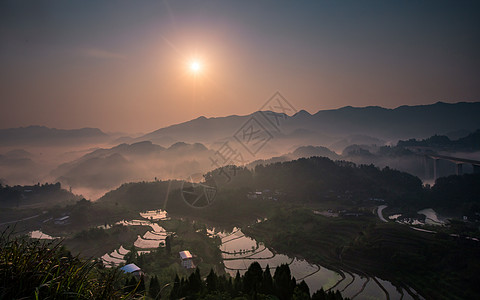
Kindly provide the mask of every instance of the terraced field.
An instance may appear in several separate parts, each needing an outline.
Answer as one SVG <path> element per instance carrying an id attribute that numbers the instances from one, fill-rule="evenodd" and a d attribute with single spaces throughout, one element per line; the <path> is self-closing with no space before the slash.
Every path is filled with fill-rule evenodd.
<path id="1" fill-rule="evenodd" d="M 398 289 L 390 282 L 373 277 L 340 271 L 334 271 L 317 264 L 311 264 L 306 260 L 295 257 L 289 257 L 288 255 L 276 253 L 267 248 L 263 243 L 260 243 L 250 237 L 245 236 L 241 229 L 236 228 L 228 233 L 209 230 L 209 236 L 217 236 L 221 238 L 222 243 L 220 247 L 226 271 L 233 277 L 237 271 L 244 274 L 252 262 L 257 261 L 264 270 L 268 265 L 273 275 L 277 266 L 284 264 L 288 264 L 293 275 L 298 282 L 305 280 L 309 287 L 312 293 L 317 290 L 322 288 L 326 290 L 340 290 L 344 296 L 354 299 L 414 299 L 415 296 L 410 295 L 405 289 Z M 413 291 L 412 295 L 417 295 Z"/>
<path id="2" fill-rule="evenodd" d="M 165 245 L 165 239 L 168 234 L 165 229 L 152 221 L 164 220 L 168 220 L 166 212 L 161 210 L 155 210 L 149 211 L 140 214 L 145 220 L 136 220 L 126 221 L 124 220 L 117 223 L 126 226 L 150 226 L 151 230 L 146 232 L 143 236 L 139 235 L 134 243 L 134 245 L 137 249 L 138 254 L 148 253 L 152 250 Z M 113 252 L 104 254 L 101 258 L 105 265 L 109 267 L 122 265 L 127 262 L 123 259 L 129 250 L 126 250 L 122 245 L 119 248 L 114 250 Z"/>
<path id="3" fill-rule="evenodd" d="M 292 211 L 285 210 L 269 220 L 243 229 L 246 234 L 265 244 L 271 249 L 285 253 L 292 257 L 304 257 L 309 261 L 327 268 L 341 274 L 345 279 L 334 288 L 344 290 L 346 296 L 357 297 L 350 286 L 356 286 L 357 282 L 362 282 L 362 293 L 380 294 L 377 285 L 388 298 L 407 297 L 421 298 L 418 294 L 433 299 L 456 299 L 475 298 L 479 291 L 478 278 L 474 275 L 480 263 L 480 245 L 476 240 L 445 234 L 435 234 L 415 230 L 410 227 L 392 222 L 384 223 L 375 215 L 367 216 L 330 218 L 315 214 L 305 208 Z M 351 277 L 355 278 L 349 287 L 345 282 L 352 281 Z M 390 287 L 387 281 L 400 288 Z"/>

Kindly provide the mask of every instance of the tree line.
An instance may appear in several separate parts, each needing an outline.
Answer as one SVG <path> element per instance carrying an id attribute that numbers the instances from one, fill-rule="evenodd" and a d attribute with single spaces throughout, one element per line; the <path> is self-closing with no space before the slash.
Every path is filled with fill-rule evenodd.
<path id="1" fill-rule="evenodd" d="M 202 279 L 198 268 L 186 278 L 181 278 L 177 275 L 174 280 L 173 287 L 170 294 L 170 299 L 177 299 L 181 298 L 192 299 L 271 299 L 289 300 L 294 299 L 333 300 L 340 300 L 344 299 L 339 291 L 324 291 L 323 289 L 316 291 L 311 297 L 308 285 L 302 280 L 299 284 L 291 274 L 290 268 L 287 264 L 283 264 L 277 267 L 272 278 L 269 265 L 263 270 L 258 262 L 253 262 L 242 277 L 238 271 L 235 278 L 223 275 L 219 277 L 212 269 L 204 281 Z"/>

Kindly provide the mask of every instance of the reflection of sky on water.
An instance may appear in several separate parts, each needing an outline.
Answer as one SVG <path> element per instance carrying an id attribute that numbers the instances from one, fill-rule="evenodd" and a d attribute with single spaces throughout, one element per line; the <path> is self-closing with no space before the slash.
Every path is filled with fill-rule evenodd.
<path id="1" fill-rule="evenodd" d="M 355 297 L 357 299 L 386 299 L 386 295 L 379 284 L 387 291 L 391 299 L 400 299 L 402 295 L 390 282 L 376 278 L 378 284 L 375 280 L 366 278 L 355 274 L 351 275 L 346 272 L 344 281 L 341 275 L 336 272 L 320 266 L 311 264 L 304 260 L 289 257 L 283 254 L 276 254 L 262 244 L 258 244 L 254 239 L 244 236 L 241 230 L 234 228 L 231 233 L 217 232 L 213 229 L 207 229 L 208 236 L 220 236 L 223 241 L 219 249 L 223 251 L 222 255 L 227 273 L 234 277 L 238 271 L 243 275 L 251 264 L 256 260 L 264 270 L 268 264 L 273 275 L 276 267 L 282 264 L 289 264 L 292 275 L 299 281 L 304 280 L 308 284 L 311 293 L 323 288 L 325 291 L 331 288 L 341 291 L 344 297 Z M 404 299 L 414 299 L 406 291 L 402 289 Z M 254 245 L 254 251 L 251 250 Z M 240 253 L 245 250 L 246 252 Z"/>
<path id="2" fill-rule="evenodd" d="M 165 229 L 156 223 L 150 222 L 157 220 L 164 220 L 168 219 L 167 213 L 162 210 L 151 210 L 139 214 L 146 219 L 140 220 L 131 220 L 129 221 L 123 220 L 116 223 L 126 226 L 150 226 L 152 230 L 148 231 L 142 236 L 138 236 L 134 244 L 135 248 L 143 249 L 136 252 L 139 254 L 150 253 L 151 249 L 157 248 L 165 244 L 165 239 L 168 234 Z M 117 265 L 125 263 L 124 257 L 130 250 L 125 249 L 122 244 L 119 248 L 110 253 L 106 253 L 102 258 L 102 259 L 106 265 Z"/>
<path id="3" fill-rule="evenodd" d="M 29 233 L 29 237 L 37 239 L 41 239 L 52 240 L 57 238 L 55 237 L 53 237 L 47 234 L 46 234 L 39 230 L 34 230 L 36 231 L 32 231 Z"/>

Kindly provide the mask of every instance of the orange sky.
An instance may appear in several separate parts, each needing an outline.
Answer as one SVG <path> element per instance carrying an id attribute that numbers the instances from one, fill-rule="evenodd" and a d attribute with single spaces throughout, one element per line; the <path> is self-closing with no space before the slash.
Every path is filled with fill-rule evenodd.
<path id="1" fill-rule="evenodd" d="M 222 1 L 198 1 L 172 2 L 88 1 L 83 4 L 57 2 L 47 3 L 5 1 L 0 4 L 0 128 L 36 125 L 63 128 L 98 127 L 105 131 L 146 132 L 203 115 L 208 117 L 250 113 L 258 109 L 276 91 L 280 91 L 298 110 L 305 109 L 311 113 L 348 105 L 359 106 L 377 105 L 387 107 L 438 102 L 478 101 L 480 95 L 479 46 L 479 10 L 475 2 L 459 2 L 453 1 L 421 3 L 406 1 L 403 5 L 372 2 L 371 7 L 366 4 L 327 2 L 298 5 L 282 1 L 267 1 L 260 3 L 245 3 Z M 187 61 L 194 56 L 200 57 L 205 67 L 204 72 L 195 77 L 188 73 Z"/>

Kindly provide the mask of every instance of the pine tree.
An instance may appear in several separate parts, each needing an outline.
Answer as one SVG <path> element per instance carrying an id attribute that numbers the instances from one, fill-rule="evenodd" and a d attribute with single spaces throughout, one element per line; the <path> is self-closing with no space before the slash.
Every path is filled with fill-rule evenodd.
<path id="1" fill-rule="evenodd" d="M 138 257 L 138 254 L 135 246 L 133 244 L 129 251 L 124 257 L 125 261 L 126 259 L 126 264 L 135 263 Z"/>
<path id="2" fill-rule="evenodd" d="M 199 268 L 196 268 L 195 272 L 194 272 L 189 276 L 188 281 L 188 288 L 187 288 L 189 293 L 194 294 L 201 292 L 203 285 L 203 281 L 202 281 Z"/>
<path id="3" fill-rule="evenodd" d="M 160 291 L 160 285 L 158 279 L 158 278 L 155 274 L 155 276 L 151 278 L 148 291 L 150 297 L 154 298 L 155 300 Z"/>
<path id="4" fill-rule="evenodd" d="M 313 294 L 311 298 L 313 300 L 326 300 L 326 294 L 324 290 L 323 291 L 323 287 L 322 289 L 318 290 L 314 293 Z"/>
<path id="5" fill-rule="evenodd" d="M 165 250 L 167 254 L 171 254 L 171 249 L 172 237 L 173 236 L 169 235 L 165 238 Z"/>
<path id="6" fill-rule="evenodd" d="M 181 294 L 181 282 L 179 276 L 178 278 L 178 274 L 177 273 L 174 280 L 174 284 L 172 290 L 170 294 L 170 299 L 175 299 L 180 298 Z"/>
<path id="7" fill-rule="evenodd" d="M 217 284 L 217 276 L 213 270 L 212 268 L 206 279 L 206 282 L 207 288 L 209 292 L 216 291 L 218 287 Z"/>
<path id="8" fill-rule="evenodd" d="M 133 276 L 131 276 L 129 280 L 127 277 L 124 290 L 128 293 L 132 292 L 136 289 L 137 285 L 137 282 Z"/>
<path id="9" fill-rule="evenodd" d="M 293 299 L 298 300 L 306 300 L 310 299 L 310 293 L 309 288 L 305 281 L 303 279 L 294 289 Z"/>
<path id="10" fill-rule="evenodd" d="M 253 293 L 255 295 L 257 294 L 262 283 L 263 277 L 263 271 L 259 263 L 257 262 L 253 262 L 249 267 L 244 276 L 243 283 L 243 289 L 245 293 L 249 294 Z"/>
<path id="11" fill-rule="evenodd" d="M 234 289 L 232 277 L 229 277 L 228 281 L 226 282 L 226 286 L 225 290 L 228 294 L 233 295 L 235 294 L 235 290 Z"/>
<path id="12" fill-rule="evenodd" d="M 263 278 L 262 282 L 261 291 L 262 293 L 268 295 L 272 295 L 274 294 L 273 279 L 271 275 L 269 265 L 267 264 L 266 268 L 263 274 Z"/>
<path id="13" fill-rule="evenodd" d="M 340 291 L 337 290 L 334 294 L 334 298 L 331 298 L 337 300 L 342 300 L 344 299 L 341 294 Z M 333 295 L 333 292 L 332 293 Z"/>
<path id="14" fill-rule="evenodd" d="M 274 284 L 275 294 L 282 300 L 287 299 L 291 299 L 295 285 L 292 286 L 292 282 L 291 273 L 288 264 L 282 264 L 276 268 L 274 276 Z"/>
<path id="15" fill-rule="evenodd" d="M 239 295 L 243 289 L 242 277 L 241 276 L 238 270 L 237 271 L 234 282 L 234 287 L 235 295 Z"/>
<path id="16" fill-rule="evenodd" d="M 332 291 L 325 292 L 322 287 L 322 289 L 318 290 L 312 295 L 311 299 L 314 300 L 342 300 L 344 299 L 341 294 L 338 290 L 334 292 Z"/>
<path id="17" fill-rule="evenodd" d="M 188 283 L 187 281 L 183 276 L 180 281 L 179 297 L 181 297 L 186 296 L 188 289 Z"/>

